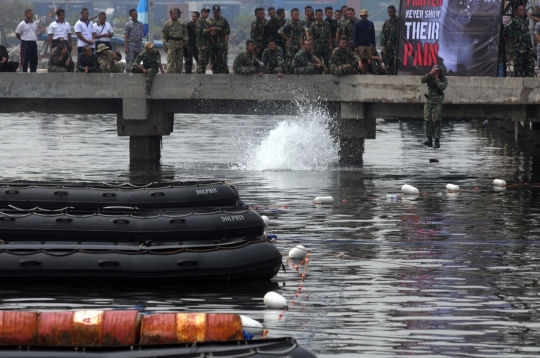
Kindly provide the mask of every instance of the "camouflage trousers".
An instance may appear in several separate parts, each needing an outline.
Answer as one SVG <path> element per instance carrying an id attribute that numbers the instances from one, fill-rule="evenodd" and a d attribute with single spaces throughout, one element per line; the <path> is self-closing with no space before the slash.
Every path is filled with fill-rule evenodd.
<path id="1" fill-rule="evenodd" d="M 274 74 L 283 73 L 284 69 L 281 67 L 268 67 L 268 66 L 262 68 L 262 72 L 265 74 Z"/>
<path id="2" fill-rule="evenodd" d="M 229 68 L 227 62 L 228 53 L 228 49 L 221 47 L 214 47 L 211 52 L 211 56 L 210 57 L 212 65 L 212 70 L 213 74 L 229 74 Z"/>
<path id="3" fill-rule="evenodd" d="M 244 67 L 240 67 L 235 69 L 234 72 L 235 74 L 246 75 L 251 75 L 259 73 L 260 69 L 258 67 L 252 66 L 246 66 Z"/>
<path id="4" fill-rule="evenodd" d="M 130 49 L 126 54 L 125 58 L 126 62 L 126 72 L 130 72 L 130 70 L 135 59 L 138 55 L 139 55 L 140 51 L 132 51 L 130 46 Z"/>
<path id="5" fill-rule="evenodd" d="M 437 139 L 441 137 L 441 114 L 443 105 L 443 101 L 444 97 L 440 97 L 432 98 L 427 100 L 424 107 L 425 133 L 426 138 L 432 136 Z"/>
<path id="6" fill-rule="evenodd" d="M 197 51 L 198 49 L 198 56 L 196 73 L 201 74 L 205 74 L 206 72 L 206 68 L 209 62 L 210 54 L 209 48 L 206 46 L 198 46 Z"/>
<path id="7" fill-rule="evenodd" d="M 307 75 L 316 74 L 317 72 L 317 68 L 313 66 L 306 66 L 304 67 L 299 67 L 294 69 L 294 73 L 297 74 L 302 74 Z"/>
<path id="8" fill-rule="evenodd" d="M 99 69 L 101 73 L 124 73 L 125 68 L 125 64 L 122 62 L 115 61 L 115 63 L 113 67 L 111 69 L 110 64 L 106 65 L 100 65 Z"/>
<path id="9" fill-rule="evenodd" d="M 149 90 L 152 86 L 154 78 L 158 72 L 160 70 L 157 68 L 151 68 L 147 70 L 147 73 L 145 81 L 146 88 Z M 131 73 L 142 73 L 144 72 L 134 65 L 132 65 L 131 69 Z"/>
<path id="10" fill-rule="evenodd" d="M 167 73 L 174 73 L 179 74 L 182 72 L 183 64 L 183 56 L 184 50 L 183 45 L 183 41 L 170 40 L 168 41 L 167 62 Z"/>
<path id="11" fill-rule="evenodd" d="M 349 67 L 346 67 L 347 65 L 335 67 L 332 70 L 331 68 L 331 73 L 335 75 L 341 75 L 358 74 L 358 69 L 356 64 L 354 65 L 349 65 Z"/>
<path id="12" fill-rule="evenodd" d="M 315 51 L 315 56 L 320 60 L 329 68 L 330 64 L 330 58 L 331 54 L 329 51 L 329 49 L 328 49 L 324 51 Z M 322 73 L 322 68 L 321 71 Z"/>
<path id="13" fill-rule="evenodd" d="M 382 52 L 382 57 L 385 65 L 387 69 L 389 75 L 395 75 L 395 69 L 396 71 L 395 64 L 396 54 L 396 50 L 394 47 L 390 48 L 387 45 L 386 50 L 386 52 Z"/>
<path id="14" fill-rule="evenodd" d="M 186 74 L 190 74 L 192 73 L 193 65 L 193 59 L 198 62 L 199 61 L 198 56 L 198 50 L 196 46 L 194 45 L 188 45 L 184 50 L 185 68 L 185 72 Z"/>
<path id="15" fill-rule="evenodd" d="M 292 67 L 292 62 L 296 54 L 300 49 L 299 47 L 291 46 L 287 46 L 287 47 L 284 58 L 285 65 L 285 69 L 286 73 L 293 74 L 295 73 L 293 68 Z"/>
<path id="16" fill-rule="evenodd" d="M 534 59 L 532 53 L 528 52 L 524 53 L 516 52 L 514 56 L 514 69 L 515 77 L 534 77 Z"/>

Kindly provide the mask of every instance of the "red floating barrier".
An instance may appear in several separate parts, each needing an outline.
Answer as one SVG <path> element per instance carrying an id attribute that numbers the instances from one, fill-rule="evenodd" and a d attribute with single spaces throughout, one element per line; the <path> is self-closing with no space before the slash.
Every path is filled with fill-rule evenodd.
<path id="1" fill-rule="evenodd" d="M 37 312 L 15 311 L 0 311 L 0 345 L 35 345 L 37 341 L 37 331 L 36 327 L 37 321 Z"/>

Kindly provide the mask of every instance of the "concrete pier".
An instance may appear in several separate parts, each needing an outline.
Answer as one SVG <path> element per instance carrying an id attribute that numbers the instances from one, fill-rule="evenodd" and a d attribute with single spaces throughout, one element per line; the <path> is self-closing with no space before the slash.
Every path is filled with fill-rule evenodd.
<path id="1" fill-rule="evenodd" d="M 333 120 L 330 130 L 340 144 L 340 162 L 345 165 L 361 165 L 365 139 L 375 139 L 376 118 L 399 118 L 403 120 L 422 117 L 427 87 L 420 83 L 420 76 L 345 76 L 321 75 L 307 76 L 287 75 L 280 79 L 276 75 L 254 76 L 222 75 L 156 75 L 151 96 L 144 95 L 144 76 L 139 74 L 35 74 L 1 73 L 0 78 L 0 113 L 32 111 L 47 113 L 86 114 L 112 113 L 117 115 L 117 135 L 130 137 L 130 158 L 132 162 L 159 161 L 162 136 L 172 134 L 175 113 L 230 114 L 253 115 L 300 115 L 309 107 L 327 112 Z M 443 119 L 499 119 L 505 130 L 516 135 L 519 140 L 536 137 L 527 132 L 540 130 L 528 124 L 540 121 L 540 82 L 533 78 L 449 77 L 449 86 L 446 92 Z"/>

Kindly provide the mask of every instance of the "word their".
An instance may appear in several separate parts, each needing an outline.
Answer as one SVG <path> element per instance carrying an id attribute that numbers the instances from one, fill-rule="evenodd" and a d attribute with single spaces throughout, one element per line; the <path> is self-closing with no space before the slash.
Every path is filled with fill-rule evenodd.
<path id="1" fill-rule="evenodd" d="M 406 30 L 406 39 L 421 40 L 439 40 L 439 22 L 405 22 Z"/>

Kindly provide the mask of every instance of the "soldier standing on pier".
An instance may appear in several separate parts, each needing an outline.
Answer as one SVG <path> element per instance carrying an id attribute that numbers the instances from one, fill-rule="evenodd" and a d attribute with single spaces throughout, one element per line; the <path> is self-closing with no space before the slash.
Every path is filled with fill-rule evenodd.
<path id="1" fill-rule="evenodd" d="M 279 35 L 285 40 L 286 44 L 285 63 L 286 71 L 291 74 L 293 74 L 292 63 L 293 59 L 296 54 L 304 45 L 303 41 L 304 33 L 304 28 L 302 24 L 299 20 L 299 9 L 294 7 L 291 11 L 291 20 L 287 21 L 283 27 L 278 31 Z"/>
<path id="2" fill-rule="evenodd" d="M 198 11 L 194 11 L 191 16 L 192 17 L 192 21 L 186 24 L 186 27 L 188 35 L 188 44 L 187 48 L 184 48 L 185 68 L 185 74 L 192 74 L 193 62 L 194 58 L 197 62 L 199 61 L 198 57 L 197 40 L 196 23 L 200 17 L 200 13 Z"/>
<path id="3" fill-rule="evenodd" d="M 315 56 L 321 60 L 328 68 L 330 58 L 332 51 L 332 41 L 330 24 L 323 20 L 323 13 L 322 9 L 317 9 L 315 12 L 315 16 L 316 20 L 311 26 L 309 30 L 310 37 L 312 41 L 314 46 Z"/>
<path id="4" fill-rule="evenodd" d="M 441 124 L 441 114 L 444 98 L 444 91 L 448 85 L 447 79 L 442 72 L 442 67 L 439 65 L 435 65 L 430 72 L 421 78 L 421 83 L 428 85 L 428 94 L 424 94 L 427 100 L 424 107 L 425 133 L 427 140 L 423 144 L 429 147 L 440 148 Z M 433 145 L 432 137 L 435 137 L 435 144 Z"/>
<path id="5" fill-rule="evenodd" d="M 164 25 L 162 31 L 162 35 L 164 50 L 167 54 L 167 72 L 179 74 L 182 72 L 183 64 L 183 57 L 184 49 L 188 44 L 188 36 L 186 27 L 182 19 L 180 19 L 181 12 L 178 8 L 169 10 L 170 18 Z"/>
<path id="6" fill-rule="evenodd" d="M 209 62 L 210 54 L 210 34 L 209 30 L 211 27 L 210 19 L 209 21 L 208 17 L 210 9 L 204 7 L 201 11 L 201 17 L 197 21 L 195 26 L 197 35 L 197 47 L 198 55 L 197 68 L 196 72 L 199 74 L 206 74 L 206 68 Z"/>
<path id="7" fill-rule="evenodd" d="M 382 48 L 382 57 L 385 64 L 388 70 L 388 75 L 395 75 L 395 62 L 397 57 L 398 37 L 399 21 L 396 15 L 396 11 L 395 6 L 391 5 L 387 7 L 389 19 L 385 20 L 382 29 L 381 36 L 381 40 L 380 44 Z"/>
<path id="8" fill-rule="evenodd" d="M 124 41 L 126 57 L 126 72 L 130 72 L 134 59 L 141 53 L 142 49 L 142 40 L 144 33 L 144 26 L 142 22 L 138 21 L 138 14 L 136 9 L 131 9 L 129 12 L 131 19 L 126 23 L 124 31 Z"/>
<path id="9" fill-rule="evenodd" d="M 227 61 L 228 59 L 228 46 L 230 30 L 230 26 L 227 20 L 221 16 L 221 10 L 219 5 L 214 5 L 212 8 L 213 17 L 211 20 L 210 36 L 211 34 L 211 52 L 212 72 L 215 74 L 229 74 L 229 70 Z"/>
<path id="10" fill-rule="evenodd" d="M 525 6 L 519 5 L 516 10 L 516 14 L 509 23 L 504 26 L 504 32 L 507 42 L 512 43 L 513 53 L 513 57 L 515 77 L 534 77 L 534 61 L 528 26 L 526 22 L 527 20 Z"/>
<path id="11" fill-rule="evenodd" d="M 265 38 L 265 34 L 264 30 L 266 22 L 265 15 L 265 10 L 261 7 L 257 7 L 255 11 L 256 20 L 251 23 L 251 40 L 255 42 L 255 47 L 259 49 L 257 53 L 257 58 L 260 60 L 262 57 L 262 52 L 266 49 L 267 45 Z"/>

